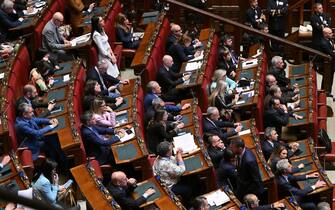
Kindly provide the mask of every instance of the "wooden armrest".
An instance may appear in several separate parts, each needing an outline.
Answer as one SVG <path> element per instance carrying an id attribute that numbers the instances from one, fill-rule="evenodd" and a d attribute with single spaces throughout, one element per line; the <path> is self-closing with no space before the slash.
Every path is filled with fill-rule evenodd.
<path id="1" fill-rule="evenodd" d="M 123 45 L 123 43 L 121 42 L 114 42 L 114 45 Z"/>
<path id="2" fill-rule="evenodd" d="M 175 105 L 175 103 L 173 102 L 165 102 L 165 105 Z"/>
<path id="3" fill-rule="evenodd" d="M 318 120 L 327 120 L 327 117 L 317 117 Z"/>
<path id="4" fill-rule="evenodd" d="M 20 147 L 16 150 L 19 152 L 21 152 L 25 150 L 29 150 L 29 148 L 27 147 Z"/>

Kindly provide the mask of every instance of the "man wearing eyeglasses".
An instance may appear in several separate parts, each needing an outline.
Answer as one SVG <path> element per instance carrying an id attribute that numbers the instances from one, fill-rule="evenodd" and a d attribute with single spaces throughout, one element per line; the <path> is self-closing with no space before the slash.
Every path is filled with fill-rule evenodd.
<path id="1" fill-rule="evenodd" d="M 43 50 L 45 50 L 50 53 L 53 54 L 57 55 L 59 60 L 65 61 L 72 60 L 73 56 L 69 53 L 65 51 L 66 48 L 71 47 L 71 42 L 67 40 L 61 35 L 59 31 L 59 28 L 63 23 L 64 18 L 61 12 L 56 12 L 53 16 L 51 20 L 46 24 L 42 32 L 42 46 Z"/>

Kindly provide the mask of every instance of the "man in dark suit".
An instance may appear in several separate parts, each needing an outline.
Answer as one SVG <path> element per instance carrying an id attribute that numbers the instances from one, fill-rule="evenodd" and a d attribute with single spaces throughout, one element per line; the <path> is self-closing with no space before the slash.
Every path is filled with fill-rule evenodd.
<path id="1" fill-rule="evenodd" d="M 229 148 L 224 150 L 223 157 L 219 164 L 219 167 L 216 169 L 217 181 L 219 187 L 224 187 L 228 186 L 232 191 L 235 191 L 237 184 L 237 176 L 238 176 L 237 172 L 236 163 L 236 159 L 234 154 Z"/>
<path id="2" fill-rule="evenodd" d="M 264 156 L 266 160 L 268 160 L 272 153 L 280 144 L 278 141 L 278 135 L 275 128 L 273 127 L 267 127 L 264 134 L 265 138 L 262 142 L 261 140 L 261 145 Z"/>
<path id="3" fill-rule="evenodd" d="M 10 28 L 14 28 L 22 24 L 23 18 L 19 18 L 17 13 L 14 12 L 14 2 L 9 0 L 5 0 L 1 3 L 0 16 L 0 34 L 3 35 L 7 40 L 9 37 L 9 30 Z"/>
<path id="4" fill-rule="evenodd" d="M 290 196 L 293 195 L 294 197 L 298 202 L 302 209 L 309 209 L 313 210 L 317 208 L 316 207 L 315 204 L 306 200 L 305 199 L 308 193 L 309 193 L 318 188 L 320 188 L 326 186 L 325 182 L 319 180 L 315 182 L 315 184 L 308 186 L 308 185 L 304 188 L 302 189 L 295 187 L 297 181 L 302 181 L 308 179 L 312 179 L 320 177 L 318 176 L 320 175 L 316 172 L 311 174 L 306 175 L 302 175 L 296 176 L 292 175 L 292 166 L 287 159 L 285 159 L 278 161 L 276 165 L 278 174 L 276 177 L 277 182 L 278 186 L 279 194 L 282 197 Z"/>
<path id="5" fill-rule="evenodd" d="M 45 117 L 49 116 L 51 111 L 55 108 L 56 103 L 52 100 L 47 103 L 43 102 L 40 102 L 36 100 L 37 96 L 37 90 L 35 86 L 28 84 L 24 86 L 23 91 L 23 96 L 22 96 L 16 101 L 16 105 L 15 106 L 17 111 L 21 103 L 26 103 L 32 106 L 33 109 L 40 108 L 44 108 L 42 112 L 37 116 L 41 117 Z"/>
<path id="6" fill-rule="evenodd" d="M 46 152 L 54 161 L 58 158 L 64 158 L 63 154 L 60 147 L 58 140 L 53 138 L 50 136 L 46 137 L 43 135 L 50 131 L 51 131 L 58 126 L 58 120 L 54 118 L 53 119 L 39 118 L 32 117 L 34 116 L 33 109 L 29 104 L 24 103 L 19 106 L 18 111 L 18 115 L 15 123 L 15 127 L 17 138 L 20 143 L 20 147 L 28 147 L 31 151 L 33 160 L 37 159 L 41 151 Z M 42 128 L 40 126 L 42 125 L 46 125 Z"/>
<path id="7" fill-rule="evenodd" d="M 322 81 L 322 89 L 324 89 L 327 95 L 328 96 L 332 97 L 331 90 L 332 92 L 333 81 L 335 69 L 335 60 L 334 62 L 335 56 L 335 50 L 334 43 L 332 39 L 333 36 L 332 29 L 327 27 L 323 29 L 323 38 L 321 38 L 320 45 L 320 51 L 332 57 L 331 66 L 331 68 L 328 68 L 324 67 L 324 73 Z"/>
<path id="8" fill-rule="evenodd" d="M 183 98 L 184 98 L 184 92 L 186 91 L 180 91 L 176 89 L 176 86 L 182 83 L 190 78 L 190 74 L 187 74 L 183 76 L 183 74 L 172 72 L 171 68 L 173 64 L 173 59 L 170 55 L 165 55 L 163 58 L 163 65 L 159 70 L 157 73 L 157 81 L 161 87 L 162 89 L 162 98 L 166 101 L 177 101 Z"/>
<path id="9" fill-rule="evenodd" d="M 207 148 L 207 151 L 211 159 L 214 166 L 214 168 L 218 168 L 220 162 L 223 157 L 225 149 L 226 149 L 224 144 L 222 140 L 217 135 L 213 135 L 208 137 L 208 142 L 209 144 Z"/>
<path id="10" fill-rule="evenodd" d="M 276 202 L 272 204 L 262 205 L 260 207 L 259 202 L 259 200 L 256 195 L 252 194 L 246 194 L 248 195 L 244 196 L 244 202 L 248 209 L 253 210 L 264 210 L 277 209 L 281 209 L 285 207 L 285 204 L 280 202 Z"/>
<path id="11" fill-rule="evenodd" d="M 280 138 L 282 130 L 282 126 L 286 126 L 288 124 L 289 120 L 289 114 L 286 106 L 282 104 L 280 104 L 280 99 L 276 98 L 272 98 L 269 102 L 269 108 L 265 111 L 264 116 L 264 127 L 275 127 L 276 131 Z"/>
<path id="12" fill-rule="evenodd" d="M 288 9 L 288 1 L 286 0 L 268 0 L 267 11 L 268 9 L 269 15 L 269 30 L 271 34 L 284 38 L 285 34 L 285 17 L 287 13 Z"/>
<path id="13" fill-rule="evenodd" d="M 246 194 L 252 193 L 256 195 L 261 198 L 264 191 L 263 185 L 258 166 L 256 157 L 254 155 L 249 149 L 245 148 L 244 141 L 239 138 L 234 138 L 231 143 L 231 149 L 237 157 L 237 170 L 238 174 L 236 194 L 239 199 L 243 199 Z"/>
<path id="14" fill-rule="evenodd" d="M 265 16 L 262 12 L 261 8 L 258 5 L 258 0 L 249 0 L 250 7 L 247 9 L 246 14 L 246 22 L 252 25 L 253 28 L 258 29 L 259 29 L 259 24 L 263 23 L 267 20 L 265 20 Z"/>
<path id="15" fill-rule="evenodd" d="M 121 171 L 117 171 L 112 173 L 111 178 L 111 183 L 108 188 L 109 191 L 118 204 L 120 205 L 122 209 L 127 210 L 139 209 L 139 206 L 146 202 L 147 198 L 154 194 L 155 190 L 151 188 L 148 189 L 141 195 L 137 199 L 133 199 L 131 194 L 137 186 L 136 181 L 133 177 L 128 179 L 125 173 Z"/>
<path id="16" fill-rule="evenodd" d="M 108 163 L 113 164 L 115 163 L 111 149 L 111 145 L 119 141 L 125 134 L 123 129 L 121 129 L 116 132 L 113 128 L 109 128 L 103 127 L 96 125 L 96 122 L 92 112 L 85 112 L 82 116 L 81 120 L 83 124 L 81 128 L 82 137 L 87 155 L 95 157 L 98 161 L 100 165 Z M 112 135 L 113 136 L 108 138 L 103 135 Z"/>
<path id="17" fill-rule="evenodd" d="M 229 146 L 230 142 L 228 139 L 228 137 L 236 135 L 236 134 L 242 130 L 242 125 L 239 123 L 235 123 L 223 121 L 219 120 L 220 116 L 218 109 L 215 107 L 208 107 L 207 112 L 207 116 L 203 118 L 203 127 L 204 133 L 206 133 L 210 135 L 216 135 L 222 140 L 223 140 L 226 146 Z M 233 128 L 233 129 L 227 131 L 223 130 L 228 127 Z"/>
<path id="18" fill-rule="evenodd" d="M 320 42 L 323 36 L 323 29 L 331 26 L 331 20 L 329 16 L 323 12 L 323 7 L 321 3 L 315 3 L 313 9 L 314 7 L 314 11 L 311 16 L 311 24 L 313 29 L 312 32 L 312 42 L 315 49 L 319 50 L 320 48 Z"/>
<path id="19" fill-rule="evenodd" d="M 277 82 L 277 85 L 282 88 L 282 87 L 286 87 L 290 84 L 290 80 L 286 77 L 286 75 L 285 71 L 286 65 L 281 56 L 274 56 L 271 60 L 271 66 L 268 71 L 268 74 L 272 74 L 276 78 Z"/>

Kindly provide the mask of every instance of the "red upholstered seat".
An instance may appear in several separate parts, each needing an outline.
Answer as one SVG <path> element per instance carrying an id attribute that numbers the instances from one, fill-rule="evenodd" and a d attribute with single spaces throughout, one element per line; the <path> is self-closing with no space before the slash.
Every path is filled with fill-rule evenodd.
<path id="1" fill-rule="evenodd" d="M 318 119 L 326 119 L 327 117 L 327 107 L 326 105 L 322 105 L 318 107 Z"/>
<path id="2" fill-rule="evenodd" d="M 98 62 L 98 54 L 96 48 L 93 46 L 92 45 L 89 51 L 89 68 L 91 68 L 97 64 Z"/>
<path id="3" fill-rule="evenodd" d="M 19 148 L 18 150 L 18 154 L 21 161 L 21 166 L 22 164 L 23 168 L 34 168 L 34 164 L 32 158 L 32 154 L 31 150 L 30 150 L 27 148 Z"/>
<path id="4" fill-rule="evenodd" d="M 203 82 L 201 86 L 201 90 L 196 92 L 197 96 L 197 97 L 199 100 L 199 105 L 201 109 L 202 112 L 207 112 L 208 104 L 208 97 L 209 97 L 207 93 L 207 88 L 209 84 L 210 78 L 208 78 L 204 77 Z"/>
<path id="5" fill-rule="evenodd" d="M 324 91 L 320 92 L 322 91 L 318 92 L 318 103 L 317 101 L 318 105 L 325 105 L 327 102 L 327 97 L 325 92 Z"/>
<path id="6" fill-rule="evenodd" d="M 151 167 L 152 165 L 153 167 L 154 162 L 156 158 L 156 155 L 155 154 L 152 154 L 148 155 L 148 161 Z"/>
<path id="7" fill-rule="evenodd" d="M 94 170 L 95 174 L 97 177 L 98 178 L 102 180 L 103 178 L 103 174 L 98 161 L 96 159 L 92 159 L 91 161 L 90 159 L 90 163 L 92 167 Z"/>
<path id="8" fill-rule="evenodd" d="M 202 121 L 203 123 L 202 116 L 202 112 L 199 106 L 197 108 L 197 112 L 198 120 L 199 128 L 200 136 L 204 135 L 203 134 L 203 126 Z"/>
<path id="9" fill-rule="evenodd" d="M 318 128 L 320 129 L 313 129 L 317 131 L 319 131 L 317 130 L 323 129 L 327 130 L 327 120 L 325 119 L 319 119 L 318 122 Z"/>

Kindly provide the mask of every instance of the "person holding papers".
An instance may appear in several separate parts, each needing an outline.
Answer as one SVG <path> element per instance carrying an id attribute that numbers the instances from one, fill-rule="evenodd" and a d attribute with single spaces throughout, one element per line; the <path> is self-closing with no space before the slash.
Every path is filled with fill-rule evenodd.
<path id="1" fill-rule="evenodd" d="M 182 149 L 178 148 L 176 152 L 176 156 L 173 156 L 173 146 L 170 142 L 164 141 L 157 146 L 157 157 L 153 165 L 153 172 L 155 176 L 159 177 L 160 181 L 164 183 L 168 188 L 172 190 L 173 193 L 182 197 L 182 202 L 187 208 L 191 199 L 192 193 L 192 189 L 190 189 L 190 186 L 180 181 L 180 178 L 186 170 L 182 155 L 183 153 Z"/>
<path id="2" fill-rule="evenodd" d="M 168 118 L 168 114 L 166 110 L 162 109 L 159 109 L 155 111 L 154 119 L 149 122 L 146 132 L 149 151 L 156 154 L 157 153 L 156 149 L 158 144 L 163 141 L 167 141 L 171 142 L 173 139 L 173 137 L 177 135 L 180 130 L 180 129 L 184 127 L 184 123 L 177 121 L 172 122 L 167 120 Z"/>
<path id="3" fill-rule="evenodd" d="M 277 169 L 277 174 L 276 178 L 278 186 L 279 194 L 281 197 L 286 196 L 293 196 L 298 203 L 301 208 L 305 210 L 312 210 L 316 209 L 316 205 L 314 203 L 307 200 L 307 194 L 319 188 L 326 186 L 326 182 L 319 180 L 315 180 L 314 184 L 306 184 L 304 188 L 302 189 L 296 187 L 296 182 L 305 180 L 310 179 L 317 179 L 319 176 L 318 172 L 310 174 L 299 175 L 299 176 L 292 175 L 292 166 L 287 159 L 279 160 L 276 165 Z"/>
<path id="4" fill-rule="evenodd" d="M 119 141 L 125 135 L 125 131 L 121 129 L 117 131 L 111 128 L 102 127 L 97 125 L 93 113 L 89 112 L 85 112 L 81 118 L 83 124 L 81 130 L 83 140 L 86 152 L 88 156 L 93 156 L 99 163 L 101 165 L 108 163 L 109 164 L 115 164 L 114 158 L 111 149 L 111 145 Z M 105 137 L 106 134 L 113 135 L 109 138 Z"/>

